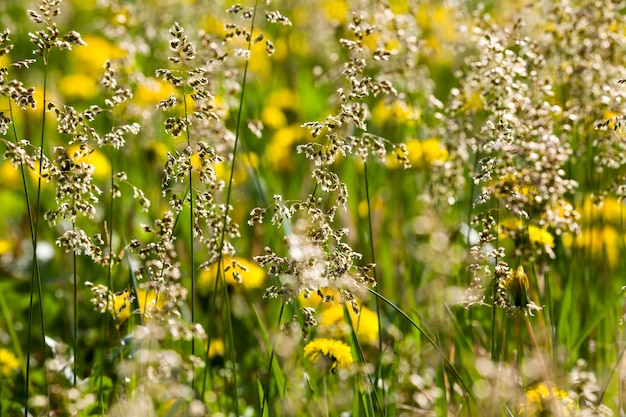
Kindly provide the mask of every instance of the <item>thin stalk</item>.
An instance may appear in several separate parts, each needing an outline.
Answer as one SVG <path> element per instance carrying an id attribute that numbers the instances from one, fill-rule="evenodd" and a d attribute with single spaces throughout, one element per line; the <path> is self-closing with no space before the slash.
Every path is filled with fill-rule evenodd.
<path id="1" fill-rule="evenodd" d="M 194 234 L 194 204 L 193 181 L 192 172 L 193 168 L 190 163 L 189 170 L 189 190 L 190 212 L 189 222 L 190 234 L 189 240 L 190 250 L 190 276 L 191 282 L 190 286 L 191 294 L 191 321 L 192 325 L 196 323 L 195 314 L 195 302 L 196 296 L 195 283 Z M 183 87 L 183 99 L 184 113 L 186 121 L 186 128 L 187 146 L 191 146 L 190 130 L 189 126 L 187 102 L 187 97 Z M 192 338 L 191 343 L 191 355 L 195 355 L 195 338 Z M 195 392 L 195 377 L 191 377 L 191 387 Z M 192 376 L 193 374 L 193 362 L 192 365 Z"/>
<path id="2" fill-rule="evenodd" d="M 72 258 L 73 268 L 73 322 L 74 344 L 73 376 L 73 385 L 75 388 L 77 381 L 77 373 L 78 369 L 77 367 L 78 343 L 78 339 L 77 308 L 77 288 L 78 284 L 77 269 L 77 257 L 76 250 L 74 250 Z M 75 221 L 73 221 L 73 228 L 75 231 L 76 227 Z"/>
<path id="3" fill-rule="evenodd" d="M 112 281 L 112 270 L 113 262 L 112 251 L 113 217 L 114 201 L 113 192 L 115 185 L 114 177 L 113 173 L 115 172 L 114 157 L 114 149 L 111 145 L 110 149 L 109 158 L 111 165 L 111 170 L 110 187 L 111 193 L 109 201 L 109 215 L 108 224 L 111 228 L 110 233 L 108 230 L 107 222 L 105 222 L 105 235 L 107 239 L 108 252 L 107 273 L 107 286 L 108 290 L 107 299 L 107 304 L 111 295 Z M 105 312 L 104 318 L 102 324 L 102 354 L 103 362 L 106 355 L 106 342 L 108 338 L 108 312 Z M 104 370 L 103 368 L 98 391 L 98 398 L 100 402 L 100 408 L 102 416 L 104 416 L 103 390 Z"/>
<path id="4" fill-rule="evenodd" d="M 223 262 L 223 252 L 231 195 L 233 184 L 237 151 L 240 136 L 241 122 L 246 86 L 246 82 L 248 71 L 248 60 L 246 60 L 244 67 L 242 86 L 236 122 L 236 126 L 235 139 L 232 154 L 232 162 L 227 190 L 225 206 L 222 222 L 222 228 L 220 237 L 218 266 L 216 274 L 216 285 L 218 282 Z M 234 397 L 236 413 L 238 413 L 239 406 L 237 390 L 236 354 L 234 348 L 234 341 L 232 331 L 232 323 L 230 311 L 230 305 L 226 288 L 224 288 L 226 314 L 229 326 L 228 332 L 230 339 L 229 343 L 233 369 L 233 381 L 235 388 L 235 395 Z M 251 21 L 250 34 L 254 33 L 254 24 L 257 11 L 258 0 L 255 0 Z M 252 42 L 252 36 L 250 36 L 247 49 L 250 53 Z M 226 287 L 225 281 L 223 286 Z"/>
<path id="5" fill-rule="evenodd" d="M 322 412 L 324 416 L 329 417 L 328 393 L 327 382 L 327 377 L 325 373 L 322 379 Z"/>
<path id="6" fill-rule="evenodd" d="M 354 326 L 347 307 L 344 303 L 343 307 L 344 319 L 350 328 L 350 335 L 352 339 L 353 348 L 357 353 L 359 363 L 365 365 L 366 363 L 365 357 L 356 332 L 360 323 L 360 315 L 357 321 L 356 328 Z M 374 399 L 378 408 L 382 412 L 382 416 L 385 416 L 385 412 L 378 395 L 377 387 L 371 379 L 368 373 L 365 378 L 372 388 L 373 394 L 364 389 L 363 395 L 367 397 L 367 404 L 365 404 L 365 399 L 363 404 L 369 406 L 369 410 L 366 406 L 366 411 L 371 410 L 374 414 Z"/>
<path id="7" fill-rule="evenodd" d="M 266 403 L 269 405 L 268 394 L 270 389 L 271 373 L 273 362 L 275 355 L 276 345 L 274 344 L 271 351 L 267 370 L 267 374 L 262 401 L 261 402 L 261 407 L 260 416 L 263 417 Z M 285 306 L 285 302 L 283 302 L 279 313 L 278 324 L 279 329 L 282 321 L 282 318 Z"/>
<path id="8" fill-rule="evenodd" d="M 367 162 L 364 162 L 364 171 L 365 189 L 368 212 L 368 231 L 370 239 L 370 253 L 372 261 L 374 265 L 373 272 L 373 277 L 376 282 L 378 282 L 377 275 L 376 261 L 373 229 L 371 203 L 369 192 L 368 166 Z M 378 320 L 378 352 L 382 355 L 383 350 L 382 341 L 383 336 L 382 327 L 382 322 L 380 300 L 376 297 L 376 312 Z M 378 370 L 374 382 L 374 389 L 377 389 L 378 385 L 378 380 L 382 367 L 382 361 L 380 361 L 381 357 L 379 356 Z M 384 389 L 383 391 L 383 403 L 384 401 Z"/>
<path id="9" fill-rule="evenodd" d="M 498 360 L 499 354 L 499 349 L 496 342 L 497 310 L 497 297 L 498 283 L 497 279 L 494 279 L 493 288 L 492 314 L 491 337 L 491 354 L 493 362 Z M 498 247 L 499 243 L 499 234 L 497 229 L 499 222 L 500 205 L 500 201 L 498 198 L 496 209 L 496 235 L 495 246 Z M 498 263 L 498 258 L 496 257 L 494 261 L 496 266 Z"/>
<path id="10" fill-rule="evenodd" d="M 43 357 L 46 358 L 45 327 L 43 308 L 43 300 L 41 278 L 37 254 L 38 229 L 39 225 L 41 194 L 41 181 L 43 170 L 43 160 L 45 140 L 46 109 L 47 97 L 48 62 L 49 50 L 43 57 L 44 68 L 43 85 L 42 120 L 39 153 L 39 165 L 34 219 L 31 223 L 31 242 L 33 251 L 32 260 L 33 268 L 31 274 L 31 288 L 29 304 L 28 324 L 27 369 L 25 381 L 26 392 L 24 404 L 24 413 L 28 416 L 28 408 L 27 404 L 29 396 L 30 368 L 30 364 L 32 345 L 32 323 L 34 307 L 34 290 L 36 285 L 39 299 L 39 311 L 41 322 L 41 328 Z M 48 400 L 49 398 L 49 388 L 46 376 L 45 383 Z"/>
<path id="11" fill-rule="evenodd" d="M 434 348 L 444 361 L 444 366 L 447 367 L 454 376 L 465 391 L 468 399 L 475 403 L 476 403 L 476 398 L 473 393 L 468 384 L 464 381 L 459 372 L 454 366 L 450 360 L 442 350 L 441 348 L 426 331 L 401 309 L 381 294 L 374 290 L 368 287 L 365 288 L 373 295 L 379 298 L 384 302 L 395 310 L 417 330 Z"/>
<path id="12" fill-rule="evenodd" d="M 529 319 L 525 314 L 524 319 L 531 341 L 533 347 L 541 368 L 544 373 L 544 378 L 546 382 L 550 396 L 554 409 L 554 413 L 556 417 L 562 417 L 562 412 L 553 390 L 552 385 L 550 381 L 549 375 L 542 355 L 538 345 Z"/>

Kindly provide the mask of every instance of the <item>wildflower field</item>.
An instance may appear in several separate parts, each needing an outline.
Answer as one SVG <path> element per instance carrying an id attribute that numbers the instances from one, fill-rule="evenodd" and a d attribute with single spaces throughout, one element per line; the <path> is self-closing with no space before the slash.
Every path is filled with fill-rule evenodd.
<path id="1" fill-rule="evenodd" d="M 5 0 L 0 2 L 0 323 L 0 416 L 626 416 L 626 293 L 626 101 L 626 1 L 490 0 L 250 0 L 240 4 L 230 0 Z"/>

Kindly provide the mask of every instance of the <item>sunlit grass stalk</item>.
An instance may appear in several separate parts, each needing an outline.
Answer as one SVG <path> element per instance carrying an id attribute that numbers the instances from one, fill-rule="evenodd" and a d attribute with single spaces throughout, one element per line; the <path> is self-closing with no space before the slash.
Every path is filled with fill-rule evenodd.
<path id="1" fill-rule="evenodd" d="M 373 381 L 367 372 L 365 378 L 371 387 L 371 391 L 366 390 L 363 394 L 365 396 L 364 405 L 368 415 L 385 415 L 385 412 L 378 395 L 377 385 L 377 378 Z M 365 366 L 366 362 L 362 348 L 358 339 L 357 330 L 359 325 L 358 321 L 355 329 L 348 310 L 348 306 L 344 303 L 343 307 L 344 319 L 348 324 L 350 328 L 350 335 L 352 342 L 353 356 L 355 352 L 357 357 L 357 363 Z M 374 401 L 379 412 L 380 413 L 375 413 Z"/>
<path id="2" fill-rule="evenodd" d="M 494 279 L 493 282 L 493 290 L 492 311 L 491 334 L 491 355 L 493 361 L 497 361 L 499 357 L 499 349 L 497 343 L 497 337 L 496 333 L 497 323 L 497 306 L 498 288 L 499 282 Z M 495 209 L 496 217 L 495 222 L 496 232 L 495 247 L 498 247 L 499 237 L 499 232 L 497 229 L 499 225 L 500 203 L 499 198 L 496 203 L 496 211 Z M 498 265 L 498 258 L 496 257 L 493 264 Z"/>
<path id="3" fill-rule="evenodd" d="M 41 183 L 43 168 L 43 162 L 45 139 L 46 109 L 47 97 L 48 65 L 48 59 L 50 51 L 49 49 L 42 54 L 43 58 L 44 71 L 43 76 L 43 89 L 42 112 L 41 132 L 39 148 L 39 163 L 37 185 L 35 208 L 35 212 L 34 216 L 30 222 L 31 229 L 32 251 L 33 249 L 32 260 L 31 283 L 29 306 L 28 323 L 27 361 L 25 382 L 26 392 L 24 403 L 24 414 L 28 415 L 29 382 L 30 380 L 30 364 L 32 349 L 32 325 L 34 305 L 34 293 L 36 285 L 39 301 L 39 311 L 41 322 L 41 330 L 43 357 L 46 358 L 46 347 L 45 338 L 46 334 L 43 307 L 43 300 L 41 278 L 37 253 L 38 232 L 41 203 Z M 47 375 L 45 379 L 46 393 L 48 399 L 50 398 Z M 29 218 L 31 213 L 29 208 Z"/>
<path id="4" fill-rule="evenodd" d="M 194 203 L 193 180 L 193 167 L 190 162 L 189 169 L 189 198 L 190 204 L 189 227 L 190 266 L 191 316 L 191 321 L 192 325 L 196 323 L 195 309 L 196 290 L 195 287 L 195 261 L 194 254 L 195 250 L 194 245 Z M 186 132 L 187 146 L 191 147 L 191 141 L 190 124 L 188 117 L 187 97 L 183 85 L 183 99 L 184 115 L 186 122 Z M 192 338 L 191 343 L 191 355 L 195 355 L 195 338 Z M 192 390 L 195 390 L 195 378 L 191 377 L 191 386 Z"/>
<path id="5" fill-rule="evenodd" d="M 228 215 L 233 184 L 238 144 L 239 142 L 244 101 L 249 60 L 245 60 L 241 91 L 235 127 L 235 138 L 232 153 L 232 161 L 227 189 L 224 213 L 222 220 L 222 227 L 219 245 L 219 255 L 216 274 L 216 288 L 220 281 L 220 276 L 223 269 L 223 251 L 228 219 Z M 232 364 L 234 392 L 234 404 L 235 412 L 238 413 L 239 406 L 236 357 L 236 353 L 234 347 L 234 340 L 231 315 L 226 282 L 224 281 L 223 286 L 224 290 L 223 294 L 224 298 L 225 312 L 228 323 L 229 351 Z M 254 24 L 257 11 L 258 0 L 255 0 L 251 19 L 250 34 L 254 32 Z M 247 51 L 251 53 L 252 39 L 252 35 L 248 42 Z M 208 358 L 208 345 L 207 347 L 207 360 Z M 206 366 L 205 368 L 205 380 L 206 378 Z"/>
<path id="6" fill-rule="evenodd" d="M 76 386 L 77 378 L 78 366 L 78 361 L 77 357 L 78 353 L 78 325 L 77 321 L 78 313 L 78 301 L 77 303 L 78 294 L 77 257 L 76 250 L 74 250 L 72 254 L 73 274 L 73 323 L 74 343 L 73 350 L 74 348 L 73 373 L 73 380 L 72 382 L 73 386 Z M 76 225 L 75 220 L 72 223 L 72 228 L 76 231 Z"/>
<path id="7" fill-rule="evenodd" d="M 272 368 L 274 364 L 274 360 L 276 352 L 276 342 L 272 346 L 268 363 L 267 370 L 267 374 L 264 386 L 264 390 L 263 397 L 261 401 L 261 407 L 260 416 L 264 416 L 265 406 L 269 404 L 270 399 L 268 398 L 268 394 L 270 391 L 270 385 L 272 372 Z M 278 328 L 280 328 L 285 307 L 285 302 L 282 302 L 279 314 L 278 321 Z"/>
<path id="8" fill-rule="evenodd" d="M 447 367 L 465 391 L 466 395 L 466 398 L 475 404 L 476 403 L 476 399 L 472 391 L 469 386 L 461 376 L 458 370 L 454 366 L 450 360 L 440 347 L 427 332 L 401 309 L 388 299 L 381 294 L 371 288 L 367 288 L 369 292 L 380 299 L 396 311 L 416 329 L 433 347 L 441 357 L 444 362 L 445 367 Z"/>
<path id="9" fill-rule="evenodd" d="M 375 250 L 372 217 L 371 202 L 369 190 L 368 167 L 367 162 L 364 162 L 364 177 L 366 198 L 368 213 L 368 231 L 370 239 L 370 246 L 371 262 L 375 265 L 372 272 L 374 280 L 378 283 Z M 380 359 L 382 355 L 382 351 L 383 345 L 382 341 L 383 337 L 382 326 L 382 319 L 380 305 L 380 301 L 376 296 L 375 300 L 376 304 L 376 311 L 378 322 L 378 344 L 379 360 L 377 373 L 374 382 L 374 389 L 377 389 L 378 385 L 378 380 L 381 376 L 382 366 L 382 362 Z M 384 389 L 383 394 L 384 396 Z"/>

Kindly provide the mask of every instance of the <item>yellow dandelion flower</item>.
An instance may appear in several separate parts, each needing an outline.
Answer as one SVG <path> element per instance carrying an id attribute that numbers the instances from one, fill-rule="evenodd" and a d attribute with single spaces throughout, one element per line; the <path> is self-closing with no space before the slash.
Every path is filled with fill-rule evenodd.
<path id="1" fill-rule="evenodd" d="M 610 111 L 604 111 L 603 118 L 605 120 L 609 120 L 609 123 L 607 127 L 612 130 L 615 126 L 615 123 L 614 118 L 618 117 L 616 116 L 621 116 L 621 113 Z"/>
<path id="2" fill-rule="evenodd" d="M 266 149 L 265 156 L 272 167 L 280 171 L 290 171 L 294 166 L 294 156 L 293 144 L 302 138 L 303 134 L 303 130 L 298 126 L 292 125 L 278 129 L 273 135 L 271 140 Z"/>
<path id="3" fill-rule="evenodd" d="M 236 287 L 240 285 L 245 289 L 251 290 L 261 287 L 265 280 L 265 271 L 258 265 L 245 259 L 238 257 L 228 257 L 223 259 L 221 275 L 225 280 L 226 284 Z M 208 269 L 204 269 L 200 274 L 198 278 L 198 288 L 202 291 L 210 291 L 214 289 L 215 285 L 215 280 L 217 273 L 217 264 L 213 264 Z"/>
<path id="4" fill-rule="evenodd" d="M 323 338 L 315 338 L 304 347 L 304 357 L 310 361 L 316 363 L 321 360 L 332 371 L 338 368 L 341 369 L 348 369 L 353 362 L 353 359 L 350 347 L 345 343 L 339 340 Z"/>
<path id="5" fill-rule="evenodd" d="M 49 183 L 50 179 L 51 172 L 45 167 L 41 169 L 41 176 L 40 178 L 40 165 L 39 161 L 35 161 L 33 169 L 28 169 L 28 173 L 33 182 L 37 183 L 39 180 L 41 178 L 41 182 L 42 188 L 47 188 Z"/>
<path id="6" fill-rule="evenodd" d="M 93 173 L 94 177 L 102 180 L 110 178 L 111 174 L 111 165 L 107 157 L 98 150 L 89 147 L 81 149 L 80 145 L 73 145 L 68 148 L 67 155 L 75 164 L 86 163 L 91 165 L 95 168 Z"/>
<path id="7" fill-rule="evenodd" d="M 201 23 L 202 28 L 208 33 L 223 39 L 226 34 L 225 26 L 225 22 L 224 22 L 215 16 L 211 14 L 207 14 Z"/>
<path id="8" fill-rule="evenodd" d="M 21 174 L 10 162 L 5 160 L 4 162 L 0 163 L 0 176 L 3 180 L 3 187 L 6 189 L 10 188 L 13 189 L 20 189 L 21 185 Z"/>
<path id="9" fill-rule="evenodd" d="M 414 140 L 409 140 L 406 144 L 406 148 L 408 155 L 409 160 L 413 166 L 417 165 L 421 165 L 422 158 L 423 156 L 422 145 L 421 141 L 417 139 L 412 139 Z"/>
<path id="10" fill-rule="evenodd" d="M 63 77 L 59 80 L 58 87 L 59 92 L 67 99 L 89 100 L 97 96 L 99 91 L 98 84 L 94 77 L 78 73 L 76 74 L 70 74 Z"/>
<path id="11" fill-rule="evenodd" d="M 482 95 L 480 91 L 474 93 L 469 97 L 467 97 L 465 102 L 463 106 L 463 110 L 470 111 L 476 111 L 481 110 L 485 108 L 485 103 L 483 99 Z"/>
<path id="12" fill-rule="evenodd" d="M 533 416 L 533 417 L 558 415 L 565 416 L 569 416 L 574 409 L 575 404 L 565 391 L 553 388 L 554 399 L 553 399 L 547 384 L 541 383 L 527 390 L 524 398 L 521 404 L 519 405 L 520 415 L 527 417 Z M 554 409 L 555 405 L 560 409 L 558 413 Z M 556 399 L 556 405 L 554 400 Z"/>
<path id="13" fill-rule="evenodd" d="M 378 317 L 376 313 L 364 306 L 361 306 L 358 316 L 349 306 L 348 311 L 352 325 L 360 341 L 373 344 L 377 342 L 379 333 L 378 326 Z M 334 304 L 321 310 L 319 318 L 319 328 L 321 332 L 325 332 L 334 337 L 338 337 L 350 334 L 351 330 L 349 324 L 345 321 L 343 304 Z"/>
<path id="14" fill-rule="evenodd" d="M 71 53 L 76 62 L 77 66 L 83 73 L 95 75 L 101 74 L 104 72 L 103 68 L 105 61 L 124 57 L 126 53 L 121 49 L 111 43 L 107 40 L 98 36 L 88 35 L 82 38 L 87 44 L 87 46 L 72 49 Z"/>
<path id="15" fill-rule="evenodd" d="M 392 122 L 396 124 L 409 124 L 420 120 L 421 115 L 419 110 L 412 107 L 400 100 L 397 100 L 391 103 L 385 103 L 383 100 L 376 104 L 372 110 L 372 122 L 379 126 L 384 126 L 387 122 Z"/>
<path id="16" fill-rule="evenodd" d="M 0 255 L 12 251 L 14 247 L 15 246 L 13 241 L 2 239 L 0 239 Z"/>
<path id="17" fill-rule="evenodd" d="M 112 300 L 110 300 L 109 305 L 109 309 L 116 323 L 117 328 L 125 321 L 129 318 L 131 313 L 131 309 L 132 299 L 130 290 L 127 289 L 113 294 L 111 296 Z"/>
<path id="18" fill-rule="evenodd" d="M 289 109 L 295 109 L 298 105 L 298 96 L 292 90 L 288 89 L 278 89 L 270 94 L 267 101 L 269 105 L 272 105 L 280 108 L 284 110 Z"/>
<path id="19" fill-rule="evenodd" d="M 320 291 L 312 292 L 309 294 L 308 298 L 304 296 L 304 293 L 300 293 L 298 296 L 299 303 L 301 307 L 315 308 L 316 309 L 322 307 L 324 304 L 324 299 L 328 300 L 329 303 L 335 300 L 339 300 L 341 296 L 338 290 L 334 288 L 322 288 L 318 290 Z"/>
<path id="20" fill-rule="evenodd" d="M 261 118 L 264 124 L 268 127 L 273 129 L 277 129 L 282 127 L 286 125 L 287 119 L 280 107 L 269 105 L 264 107 L 261 114 Z"/>
<path id="21" fill-rule="evenodd" d="M 20 368 L 20 363 L 18 359 L 13 353 L 6 349 L 0 347 L 0 374 L 4 377 L 9 377 Z"/>
<path id="22" fill-rule="evenodd" d="M 510 270 L 507 275 L 506 279 L 500 283 L 500 288 L 503 292 L 507 306 L 514 308 L 526 308 L 529 303 L 528 293 L 529 285 L 528 277 L 525 272 L 523 266 L 519 265 L 516 271 Z"/>
<path id="23" fill-rule="evenodd" d="M 348 20 L 350 8 L 348 2 L 344 0 L 337 1 L 335 0 L 321 0 L 321 9 L 327 19 L 331 22 L 336 25 L 341 25 L 347 22 Z"/>
<path id="24" fill-rule="evenodd" d="M 422 159 L 427 165 L 431 165 L 435 163 L 444 162 L 448 159 L 448 153 L 446 149 L 442 147 L 440 141 L 435 138 L 430 138 L 422 141 Z"/>
<path id="25" fill-rule="evenodd" d="M 144 321 L 153 318 L 156 312 L 160 311 L 164 307 L 165 299 L 163 295 L 158 295 L 154 289 L 138 289 L 136 298 L 139 305 L 139 309 L 138 313 L 144 316 Z M 118 327 L 132 315 L 132 303 L 135 297 L 132 295 L 130 290 L 125 290 L 112 294 L 112 302 L 109 303 L 109 309 Z"/>
<path id="26" fill-rule="evenodd" d="M 154 315 L 163 309 L 165 305 L 165 298 L 163 294 L 159 294 L 153 289 L 138 289 L 137 294 L 137 299 L 139 306 L 139 313 L 144 315 L 144 319 L 149 319 L 154 317 Z"/>
<path id="27" fill-rule="evenodd" d="M 175 87 L 170 84 L 154 78 L 148 78 L 143 82 L 137 88 L 133 98 L 134 102 L 140 105 L 148 107 L 149 106 L 154 106 L 163 100 L 166 100 L 172 94 L 176 95 L 177 91 Z"/>
<path id="28" fill-rule="evenodd" d="M 618 225 L 623 217 L 626 213 L 626 208 L 623 203 L 612 197 L 607 197 L 602 200 L 601 204 L 597 204 L 590 198 L 586 198 L 581 211 L 584 217 L 583 218 L 586 222 L 590 223 L 594 221 L 602 220 Z"/>
<path id="29" fill-rule="evenodd" d="M 572 243 L 569 238 L 567 244 L 572 244 L 579 248 L 586 250 L 594 260 L 607 263 L 611 268 L 615 268 L 618 264 L 620 259 L 620 248 L 622 243 L 619 239 L 624 239 L 612 225 L 606 225 L 603 227 L 589 227 L 582 230 L 580 234 L 575 237 Z"/>
<path id="30" fill-rule="evenodd" d="M 409 12 L 409 9 L 408 0 L 391 0 L 389 3 L 391 10 L 394 14 L 401 14 Z"/>
<path id="31" fill-rule="evenodd" d="M 445 162 L 448 158 L 448 152 L 437 138 L 429 138 L 424 140 L 416 139 L 408 140 L 405 144 L 407 152 L 406 156 L 413 167 L 429 168 L 433 165 Z M 388 155 L 386 163 L 389 168 L 398 168 L 402 166 L 398 160 L 398 155 L 399 149 L 396 153 Z"/>
<path id="32" fill-rule="evenodd" d="M 246 182 L 248 178 L 248 171 L 250 168 L 254 169 L 258 166 L 259 160 L 258 155 L 254 153 L 249 153 L 239 156 L 233 176 L 233 185 L 235 186 Z M 231 166 L 230 164 L 223 162 L 215 164 L 214 168 L 217 179 L 228 182 L 230 178 Z M 200 158 L 193 154 L 192 159 L 192 167 L 194 163 L 194 157 L 197 157 L 197 162 Z M 199 170 L 199 163 L 197 167 Z"/>
<path id="33" fill-rule="evenodd" d="M 551 248 L 554 248 L 554 237 L 548 230 L 532 225 L 528 225 L 528 236 L 531 243 L 539 246 L 543 246 Z"/>
<path id="34" fill-rule="evenodd" d="M 211 360 L 212 359 L 216 357 L 223 356 L 225 351 L 225 346 L 223 340 L 218 338 L 219 339 L 212 339 L 208 349 L 208 356 Z"/>

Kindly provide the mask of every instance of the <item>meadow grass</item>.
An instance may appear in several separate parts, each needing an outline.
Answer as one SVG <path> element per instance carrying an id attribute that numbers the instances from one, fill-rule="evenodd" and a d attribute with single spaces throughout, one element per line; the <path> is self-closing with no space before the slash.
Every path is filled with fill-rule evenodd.
<path id="1" fill-rule="evenodd" d="M 119 416 L 611 416 L 625 413 L 623 319 L 626 264 L 623 89 L 624 5 L 619 1 L 447 2 L 406 0 L 224 1 L 7 0 L 0 5 L 0 136 L 2 143 L 0 213 L 0 416 L 26 415 Z"/>

